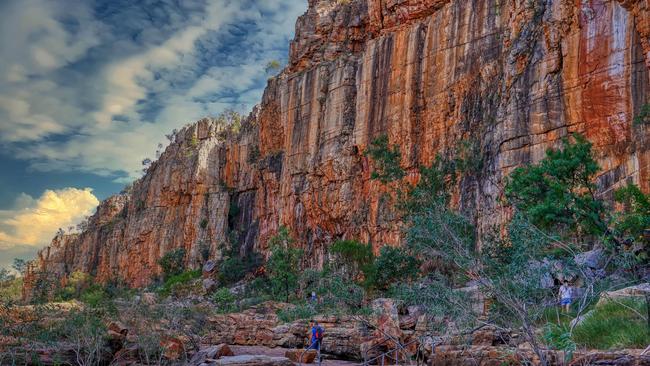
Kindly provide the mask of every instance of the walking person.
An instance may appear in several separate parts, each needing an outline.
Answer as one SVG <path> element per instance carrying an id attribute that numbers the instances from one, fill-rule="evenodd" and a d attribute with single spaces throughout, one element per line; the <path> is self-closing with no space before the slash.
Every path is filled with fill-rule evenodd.
<path id="1" fill-rule="evenodd" d="M 312 349 L 316 350 L 320 352 L 322 339 L 323 339 L 323 335 L 324 331 L 322 327 L 318 323 L 318 322 L 314 320 L 310 320 L 310 329 L 311 327 L 310 336 L 310 346 L 306 349 Z"/>
<path id="2" fill-rule="evenodd" d="M 558 295 L 559 295 L 560 300 L 560 304 L 566 313 L 570 312 L 570 307 L 572 300 L 572 289 L 567 280 L 564 280 L 562 285 L 560 286 Z"/>

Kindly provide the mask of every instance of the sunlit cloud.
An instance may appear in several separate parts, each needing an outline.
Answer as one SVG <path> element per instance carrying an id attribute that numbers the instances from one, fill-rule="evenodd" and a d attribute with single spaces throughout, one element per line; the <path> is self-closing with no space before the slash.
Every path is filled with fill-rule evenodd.
<path id="1" fill-rule="evenodd" d="M 8 251 L 23 247 L 41 247 L 49 243 L 59 228 L 73 227 L 85 218 L 93 213 L 99 202 L 90 189 L 67 188 L 60 190 L 46 190 L 41 197 L 35 199 L 26 194 L 19 195 L 12 210 L 0 210 L 0 257 L 3 251 Z"/>

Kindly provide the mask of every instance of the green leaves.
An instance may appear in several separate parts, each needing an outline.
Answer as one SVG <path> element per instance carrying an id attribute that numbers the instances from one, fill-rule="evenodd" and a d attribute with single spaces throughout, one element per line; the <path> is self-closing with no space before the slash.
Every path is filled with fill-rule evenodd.
<path id="1" fill-rule="evenodd" d="M 650 104 L 646 104 L 641 107 L 639 114 L 634 118 L 634 124 L 637 125 L 647 124 L 650 123 Z"/>
<path id="2" fill-rule="evenodd" d="M 266 267 L 267 274 L 270 286 L 270 291 L 273 297 L 277 299 L 283 298 L 288 302 L 291 294 L 295 291 L 298 286 L 300 263 L 302 256 L 302 250 L 291 247 L 293 241 L 286 227 L 281 227 L 278 234 L 269 240 L 269 244 L 271 248 L 271 254 L 267 262 Z"/>
<path id="3" fill-rule="evenodd" d="M 376 288 L 380 290 L 387 290 L 391 284 L 398 282 L 410 282 L 417 278 L 419 268 L 419 261 L 402 248 L 398 248 L 385 246 L 380 249 L 380 254 L 374 262 L 366 278 L 366 283 L 367 287 Z"/>
<path id="4" fill-rule="evenodd" d="M 625 206 L 625 210 L 615 221 L 615 227 L 618 233 L 628 239 L 635 240 L 640 240 L 643 235 L 644 229 L 650 228 L 650 195 L 646 195 L 635 185 L 630 185 L 616 190 L 614 195 L 616 202 L 620 203 Z"/>
<path id="5" fill-rule="evenodd" d="M 593 180 L 599 168 L 592 156 L 592 145 L 582 135 L 575 135 L 573 141 L 564 138 L 562 149 L 557 150 L 549 149 L 546 153 L 546 157 L 537 164 L 533 164 L 515 169 L 508 179 L 505 190 L 505 195 L 513 205 L 524 212 L 534 224 L 546 229 L 556 229 L 566 233 L 603 234 L 607 229 L 603 219 L 604 213 L 604 207 L 601 201 L 596 199 L 594 195 L 596 190 Z"/>
<path id="6" fill-rule="evenodd" d="M 370 145 L 364 155 L 370 156 L 374 162 L 375 166 L 375 171 L 372 172 L 371 178 L 380 180 L 384 184 L 399 180 L 405 176 L 405 171 L 400 167 L 401 157 L 399 145 L 390 146 L 387 134 L 374 139 Z"/>
<path id="7" fill-rule="evenodd" d="M 186 251 L 184 248 L 178 248 L 165 253 L 158 261 L 158 263 L 161 267 L 163 271 L 163 277 L 166 279 L 172 276 L 177 275 L 183 272 L 184 268 L 183 264 Z"/>

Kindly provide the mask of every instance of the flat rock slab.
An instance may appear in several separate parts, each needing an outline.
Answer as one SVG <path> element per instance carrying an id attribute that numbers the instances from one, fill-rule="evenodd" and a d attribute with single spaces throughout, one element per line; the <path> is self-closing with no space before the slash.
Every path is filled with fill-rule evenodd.
<path id="1" fill-rule="evenodd" d="M 230 349 L 227 344 L 221 344 L 204 348 L 197 352 L 191 359 L 187 365 L 193 366 L 197 366 L 202 364 L 211 359 L 218 359 L 223 357 L 234 356 L 233 352 Z"/>
<path id="2" fill-rule="evenodd" d="M 316 358 L 317 354 L 316 350 L 292 349 L 290 349 L 285 351 L 285 356 L 292 361 L 297 363 L 312 364 Z"/>
<path id="3" fill-rule="evenodd" d="M 285 357 L 274 357 L 263 355 L 242 355 L 236 356 L 224 357 L 215 361 L 211 362 L 211 365 L 220 366 L 292 366 L 294 365 L 292 361 Z"/>

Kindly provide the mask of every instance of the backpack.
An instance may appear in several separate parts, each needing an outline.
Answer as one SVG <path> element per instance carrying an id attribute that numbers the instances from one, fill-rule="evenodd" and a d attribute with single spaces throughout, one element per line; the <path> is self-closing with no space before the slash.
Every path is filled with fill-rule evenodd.
<path id="1" fill-rule="evenodd" d="M 323 328 L 319 326 L 316 329 L 316 338 L 318 341 L 322 341 L 323 337 Z"/>

